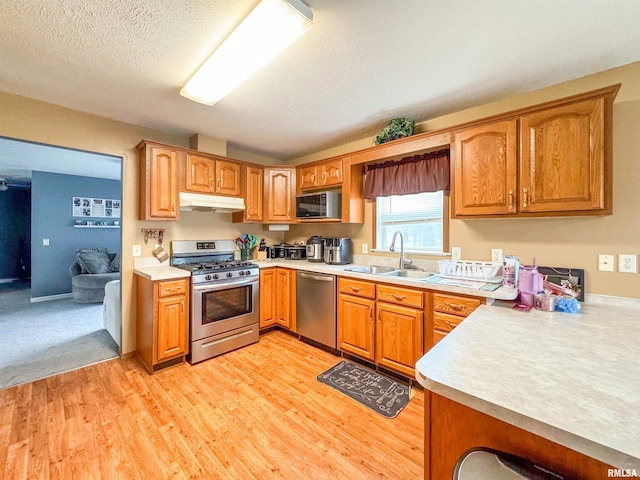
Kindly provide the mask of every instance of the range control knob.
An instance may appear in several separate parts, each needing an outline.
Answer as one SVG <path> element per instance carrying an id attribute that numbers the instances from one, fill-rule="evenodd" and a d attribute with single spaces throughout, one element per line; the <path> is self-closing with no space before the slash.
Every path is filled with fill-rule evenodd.
<path id="1" fill-rule="evenodd" d="M 210 275 L 205 275 L 205 280 L 211 280 L 212 278 L 212 276 Z"/>
<path id="2" fill-rule="evenodd" d="M 241 276 L 245 275 L 245 272 L 244 271 L 240 271 L 239 274 Z"/>
<path id="3" fill-rule="evenodd" d="M 232 272 L 229 272 L 225 275 L 229 278 L 231 278 L 233 276 Z"/>
<path id="4" fill-rule="evenodd" d="M 248 270 L 246 270 L 245 273 L 245 275 L 249 275 L 252 273 Z"/>
<path id="5" fill-rule="evenodd" d="M 213 279 L 217 280 L 219 277 L 219 275 L 218 274 L 214 274 L 213 277 Z"/>

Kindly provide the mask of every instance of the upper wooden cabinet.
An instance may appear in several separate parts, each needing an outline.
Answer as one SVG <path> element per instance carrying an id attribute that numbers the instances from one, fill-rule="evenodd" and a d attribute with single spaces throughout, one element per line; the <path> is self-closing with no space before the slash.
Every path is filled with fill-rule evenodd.
<path id="1" fill-rule="evenodd" d="M 294 220 L 294 200 L 296 172 L 295 168 L 282 167 L 264 168 L 264 183 L 265 189 L 266 207 L 264 219 L 265 223 L 289 223 Z"/>
<path id="2" fill-rule="evenodd" d="M 241 195 L 245 200 L 245 210 L 241 212 L 233 212 L 232 219 L 233 222 L 253 222 L 262 223 L 264 216 L 263 212 L 264 198 L 264 172 L 262 167 L 247 166 L 243 166 L 241 170 Z"/>
<path id="3" fill-rule="evenodd" d="M 140 175 L 140 183 L 139 187 L 140 201 L 139 220 L 177 220 L 179 216 L 179 209 L 177 179 L 177 169 L 179 152 L 166 148 L 150 145 L 143 142 L 139 145 Z"/>
<path id="4" fill-rule="evenodd" d="M 343 170 L 342 159 L 337 159 L 318 164 L 299 167 L 298 174 L 299 188 L 302 190 L 328 186 L 332 186 L 341 185 L 343 181 Z"/>
<path id="5" fill-rule="evenodd" d="M 517 165 L 517 120 L 509 120 L 467 129 L 455 134 L 455 149 L 457 153 L 454 165 L 455 191 L 455 215 L 509 214 L 516 213 L 515 198 L 517 191 L 516 169 Z"/>
<path id="6" fill-rule="evenodd" d="M 520 122 L 521 127 L 520 148 L 520 195 L 519 210 L 525 212 L 551 212 L 560 210 L 575 211 L 605 210 L 605 173 L 604 136 L 608 134 L 605 125 L 605 97 L 600 97 L 521 116 Z"/>
<path id="7" fill-rule="evenodd" d="M 466 218 L 496 216 L 608 215 L 612 213 L 612 104 L 619 85 L 599 90 L 514 112 L 512 117 L 458 131 L 455 135 L 455 153 L 452 157 L 454 178 L 453 185 L 453 218 Z"/>
<path id="8" fill-rule="evenodd" d="M 187 154 L 185 178 L 186 183 L 185 187 L 187 191 L 210 193 L 238 196 L 240 195 L 240 164 L 230 161 L 215 159 L 199 155 L 189 153 Z"/>

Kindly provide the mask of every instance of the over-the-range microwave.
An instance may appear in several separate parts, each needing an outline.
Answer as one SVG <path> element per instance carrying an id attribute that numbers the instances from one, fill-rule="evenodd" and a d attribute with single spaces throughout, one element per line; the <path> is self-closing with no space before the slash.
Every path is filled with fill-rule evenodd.
<path id="1" fill-rule="evenodd" d="M 296 219 L 317 218 L 338 219 L 342 216 L 341 207 L 341 193 L 334 191 L 323 191 L 296 196 Z"/>

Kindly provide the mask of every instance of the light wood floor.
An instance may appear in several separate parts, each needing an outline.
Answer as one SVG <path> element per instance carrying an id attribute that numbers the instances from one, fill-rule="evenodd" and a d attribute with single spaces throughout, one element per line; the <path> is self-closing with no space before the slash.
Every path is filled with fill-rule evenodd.
<path id="1" fill-rule="evenodd" d="M 338 363 L 339 358 L 305 344 L 282 332 L 269 332 L 258 343 L 193 366 L 185 364 L 149 376 L 135 358 L 113 360 L 71 372 L 0 391 L 0 478 L 113 479 L 185 479 L 395 479 L 402 480 L 423 478 L 423 393 L 419 391 L 395 420 L 387 419 L 316 380 L 318 374 Z"/>

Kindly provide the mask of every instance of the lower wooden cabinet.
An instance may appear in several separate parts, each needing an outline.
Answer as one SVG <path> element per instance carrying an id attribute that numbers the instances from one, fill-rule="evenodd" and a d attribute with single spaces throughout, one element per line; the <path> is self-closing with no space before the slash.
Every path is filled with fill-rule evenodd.
<path id="1" fill-rule="evenodd" d="M 188 352 L 189 346 L 189 278 L 172 280 L 152 281 L 137 275 L 137 307 L 136 332 L 137 354 L 148 371 L 152 373 L 166 366 L 183 361 Z"/>
<path id="2" fill-rule="evenodd" d="M 599 461 L 500 420 L 436 394 L 425 390 L 425 480 L 434 480 L 451 479 L 458 459 L 471 448 L 481 446 L 520 456 L 565 476 L 564 478 L 585 479 L 600 479 L 607 478 L 607 471 L 611 467 Z"/>
<path id="3" fill-rule="evenodd" d="M 295 332 L 295 297 L 296 293 L 295 284 L 295 270 L 285 268 L 275 267 L 260 270 L 260 328 L 265 328 L 277 325 Z"/>
<path id="4" fill-rule="evenodd" d="M 260 289 L 260 328 L 265 328 L 275 325 L 277 313 L 276 294 L 276 268 L 269 268 L 267 269 L 260 269 L 260 277 L 259 281 Z"/>
<path id="5" fill-rule="evenodd" d="M 432 302 L 433 306 L 432 317 L 432 346 L 442 339 L 457 326 L 460 322 L 474 311 L 481 303 L 480 298 L 440 293 L 433 293 Z"/>
<path id="6" fill-rule="evenodd" d="M 376 359 L 378 365 L 397 371 L 411 377 L 415 377 L 415 364 L 422 355 L 422 336 L 423 312 L 417 309 L 403 306 L 378 302 L 377 307 Z"/>
<path id="7" fill-rule="evenodd" d="M 277 309 L 276 324 L 295 332 L 295 297 L 296 293 L 295 284 L 295 270 L 277 267 L 276 272 L 276 281 Z"/>
<path id="8" fill-rule="evenodd" d="M 338 348 L 343 351 L 373 362 L 384 367 L 410 377 L 415 375 L 414 365 L 423 353 L 423 317 L 424 295 L 423 291 L 345 278 L 338 278 Z"/>
<path id="9" fill-rule="evenodd" d="M 338 330 L 337 334 L 338 342 L 338 348 L 343 351 L 373 362 L 375 360 L 374 353 L 374 345 L 375 325 L 374 321 L 375 309 L 375 301 L 371 299 L 358 297 L 342 293 L 338 293 Z"/>

